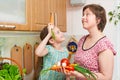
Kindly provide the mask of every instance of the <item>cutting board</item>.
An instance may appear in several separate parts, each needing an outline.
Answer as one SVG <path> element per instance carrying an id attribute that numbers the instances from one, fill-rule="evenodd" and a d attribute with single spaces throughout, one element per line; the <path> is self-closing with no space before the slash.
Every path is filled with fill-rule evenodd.
<path id="1" fill-rule="evenodd" d="M 23 66 L 22 62 L 23 58 L 22 49 L 20 46 L 14 45 L 11 49 L 11 58 L 15 60 L 21 67 Z M 15 65 L 17 64 L 13 62 L 12 62 L 11 63 Z"/>
<path id="2" fill-rule="evenodd" d="M 43 62 L 43 58 L 41 57 L 37 57 L 39 56 L 35 55 L 35 51 L 39 44 L 40 43 L 35 43 L 34 48 L 34 80 L 37 80 L 39 76 L 39 74 L 42 68 Z"/>
<path id="3" fill-rule="evenodd" d="M 32 66 L 33 68 L 32 62 L 33 64 L 32 57 L 32 48 L 31 44 L 27 43 L 26 43 L 23 48 L 23 56 L 24 60 L 23 58 L 24 67 L 26 70 L 26 74 L 28 74 L 32 72 Z"/>

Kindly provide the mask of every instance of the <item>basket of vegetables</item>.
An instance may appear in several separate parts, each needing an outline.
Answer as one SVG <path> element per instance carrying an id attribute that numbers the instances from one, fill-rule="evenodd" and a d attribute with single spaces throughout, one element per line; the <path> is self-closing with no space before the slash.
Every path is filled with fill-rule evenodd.
<path id="1" fill-rule="evenodd" d="M 10 58 L 6 58 L 0 57 L 0 62 L 1 60 L 0 67 L 0 80 L 23 80 L 23 73 L 22 68 L 14 59 Z M 15 63 L 16 65 L 11 64 L 7 62 L 3 62 L 3 60 L 9 60 Z"/>
<path id="2" fill-rule="evenodd" d="M 59 64 L 54 64 L 54 65 L 47 69 L 42 71 L 41 73 L 44 74 L 46 71 L 51 70 L 57 71 L 58 70 L 63 67 L 65 68 L 66 72 L 73 71 L 74 71 L 74 70 L 79 72 L 85 76 L 87 80 L 96 80 L 96 78 L 95 74 L 86 68 L 82 67 L 77 64 L 72 64 L 68 61 L 70 60 L 66 58 L 64 58 L 59 62 L 57 63 Z"/>

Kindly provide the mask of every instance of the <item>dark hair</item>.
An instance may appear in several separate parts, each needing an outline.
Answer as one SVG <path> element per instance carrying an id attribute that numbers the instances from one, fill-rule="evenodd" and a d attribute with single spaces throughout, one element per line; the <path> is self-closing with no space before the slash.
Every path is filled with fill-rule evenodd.
<path id="1" fill-rule="evenodd" d="M 48 32 L 48 26 L 45 26 L 42 30 L 40 34 L 40 39 L 42 40 L 47 36 Z M 51 45 L 50 44 L 48 40 L 47 45 Z"/>
<path id="2" fill-rule="evenodd" d="M 83 13 L 85 10 L 85 9 L 89 8 L 95 15 L 97 19 L 100 19 L 100 23 L 98 25 L 98 29 L 102 32 L 104 30 L 106 23 L 107 19 L 106 21 L 106 13 L 105 9 L 101 6 L 97 4 L 90 4 L 86 5 L 83 9 Z"/>

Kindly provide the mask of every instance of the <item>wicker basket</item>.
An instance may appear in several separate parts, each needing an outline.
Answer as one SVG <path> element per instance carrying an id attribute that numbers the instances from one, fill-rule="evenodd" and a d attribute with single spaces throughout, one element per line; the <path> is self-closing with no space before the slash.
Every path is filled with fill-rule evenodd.
<path id="1" fill-rule="evenodd" d="M 20 63 L 16 63 L 18 62 L 14 60 L 15 59 L 4 57 L 0 57 L 0 61 L 7 60 L 9 60 L 16 64 L 18 66 L 21 76 L 22 76 L 22 80 L 23 80 L 23 74 L 22 67 L 18 64 Z"/>

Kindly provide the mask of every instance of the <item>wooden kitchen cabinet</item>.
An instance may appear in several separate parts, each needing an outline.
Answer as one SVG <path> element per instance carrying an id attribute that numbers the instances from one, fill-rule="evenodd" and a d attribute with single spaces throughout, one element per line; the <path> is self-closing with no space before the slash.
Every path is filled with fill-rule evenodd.
<path id="1" fill-rule="evenodd" d="M 1 9 L 0 16 L 1 16 L 0 23 L 0 31 L 4 30 L 8 30 L 11 31 L 9 30 L 16 31 L 30 31 L 31 29 L 31 1 L 29 0 L 21 0 L 11 1 L 7 1 L 7 2 L 3 0 L 4 1 L 0 1 L 0 6 L 1 4 L 0 11 Z M 20 21 L 20 23 L 17 21 L 21 20 L 22 19 L 22 21 Z"/>
<path id="2" fill-rule="evenodd" d="M 51 12 L 56 13 L 57 18 L 56 21 L 58 26 L 62 31 L 66 31 L 66 0 L 32 0 L 32 4 L 33 2 L 32 7 L 32 27 L 31 27 L 33 31 L 39 31 L 40 30 L 49 23 L 50 19 L 50 14 Z"/>
<path id="3" fill-rule="evenodd" d="M 24 1 L 25 9 L 24 11 L 25 15 L 25 23 L 21 24 L 22 23 L 12 22 L 14 23 L 8 22 L 1 22 L 0 20 L 0 30 L 5 30 L 20 31 L 40 31 L 43 27 L 49 23 L 50 19 L 50 13 L 52 12 L 56 13 L 57 17 L 57 20 L 56 21 L 58 26 L 62 31 L 66 31 L 66 0 L 25 0 L 25 1 L 23 0 L 21 1 Z M 19 13 L 19 10 L 15 10 L 17 9 L 12 10 L 12 7 L 11 10 L 9 12 L 15 11 Z M 13 28 L 9 27 L 10 26 L 15 26 L 15 28 Z M 19 8 L 18 9 L 20 8 L 18 6 L 20 5 L 16 6 L 18 5 L 15 6 Z M 5 27 L 7 25 L 8 27 Z M 9 6 L 8 9 L 9 11 Z M 14 16 L 16 15 L 11 15 Z M 17 18 L 16 20 L 18 20 Z M 16 2 L 17 4 L 17 1 Z M 5 7 L 6 9 L 6 6 Z"/>

